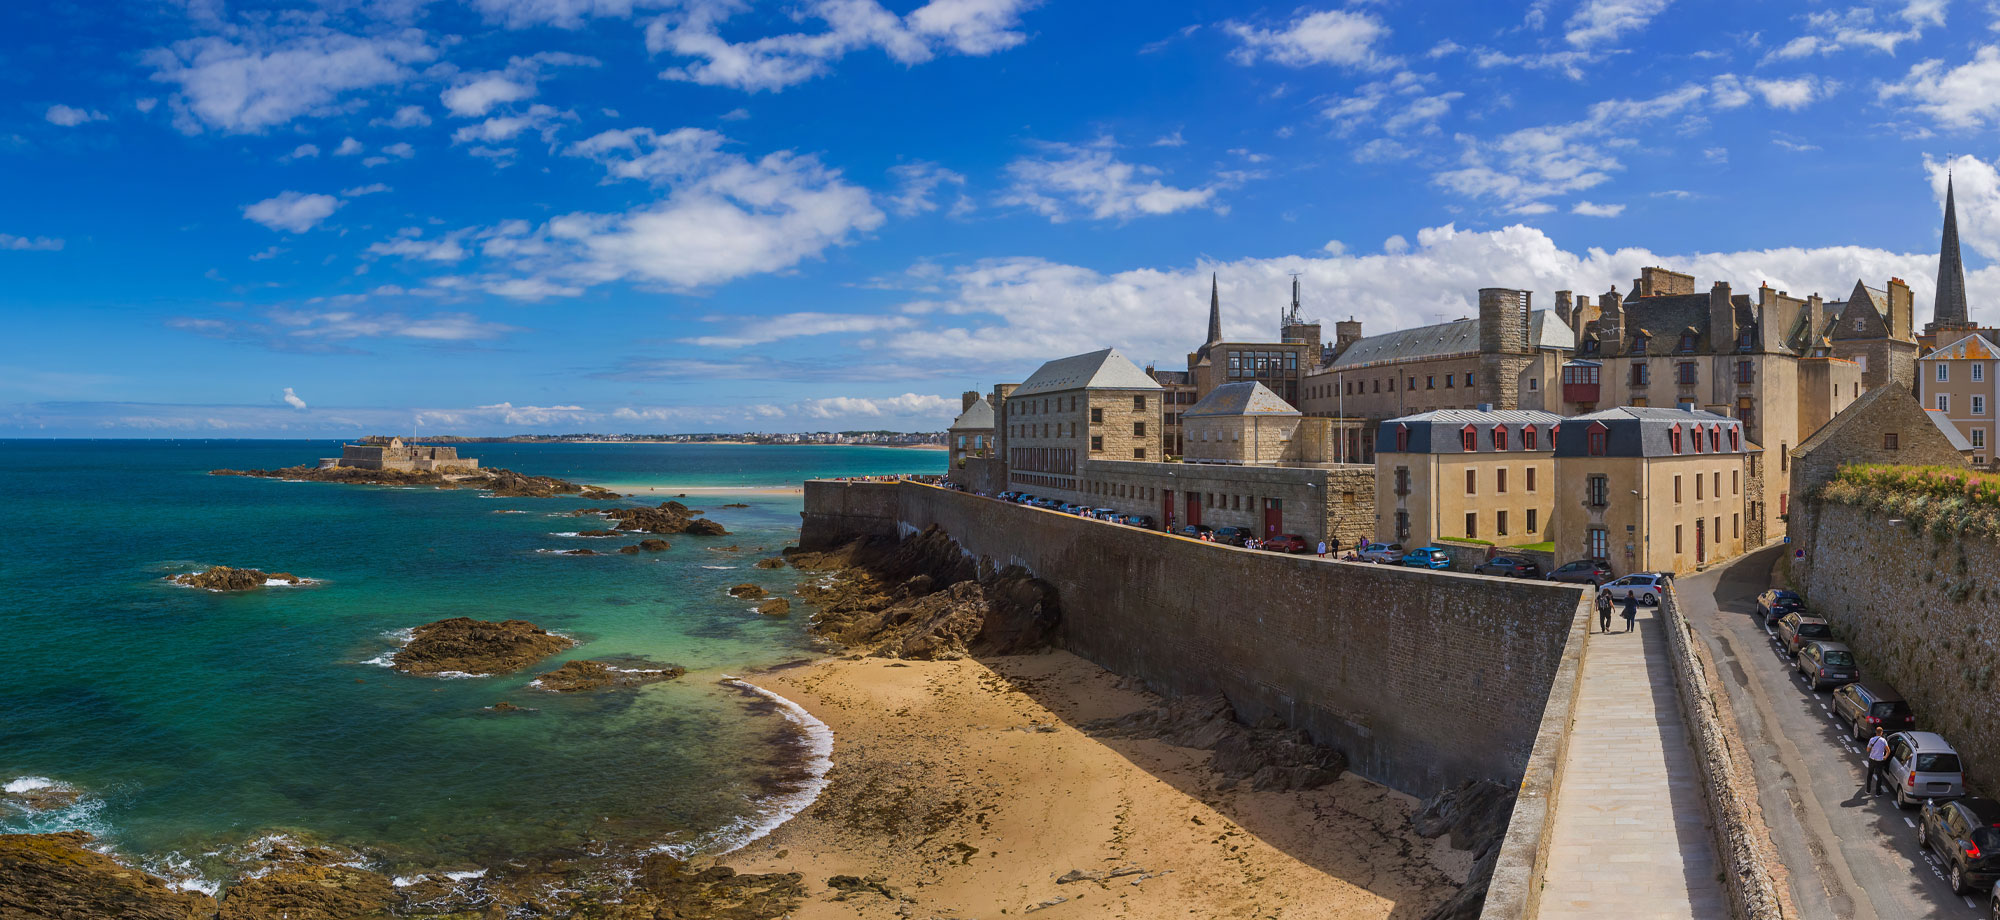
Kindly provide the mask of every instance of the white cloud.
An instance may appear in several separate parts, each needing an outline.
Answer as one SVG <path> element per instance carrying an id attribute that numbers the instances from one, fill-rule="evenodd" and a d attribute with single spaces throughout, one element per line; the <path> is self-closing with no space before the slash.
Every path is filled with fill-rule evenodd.
<path id="1" fill-rule="evenodd" d="M 500 23 L 511 29 L 520 29 L 543 25 L 567 29 L 580 29 L 589 18 L 629 18 L 637 8 L 652 8 L 672 5 L 666 0 L 470 0 L 470 5 L 482 13 L 488 21 Z"/>
<path id="2" fill-rule="evenodd" d="M 349 35 L 315 24 L 305 25 L 224 27 L 223 34 L 187 39 L 147 53 L 143 60 L 154 69 L 152 80 L 179 86 L 171 100 L 177 114 L 176 124 L 190 134 L 207 127 L 233 133 L 254 133 L 305 116 L 335 112 L 344 93 L 405 82 L 415 76 L 412 66 L 432 61 L 438 54 L 420 31 L 412 29 L 370 36 Z"/>
<path id="3" fill-rule="evenodd" d="M 49 123 L 66 127 L 72 127 L 95 121 L 109 120 L 107 116 L 98 111 L 71 107 L 63 104 L 55 104 L 46 109 L 45 118 Z"/>
<path id="4" fill-rule="evenodd" d="M 1894 55 L 1897 45 L 1918 40 L 1927 28 L 1944 26 L 1945 0 L 1904 0 L 1892 16 L 1901 24 L 1882 22 L 1877 8 L 1869 6 L 1811 12 L 1804 16 L 1807 32 L 1777 47 L 1766 55 L 1764 61 L 1791 60 L 1816 55 L 1830 55 L 1849 49 L 1866 48 Z"/>
<path id="5" fill-rule="evenodd" d="M 384 193 L 392 190 L 388 185 L 378 182 L 342 190 L 341 196 L 347 198 L 359 197 L 371 194 Z"/>
<path id="6" fill-rule="evenodd" d="M 345 303 L 364 301 L 363 297 L 315 298 L 302 306 L 270 309 L 262 318 L 246 319 L 233 315 L 225 318 L 181 317 L 167 321 L 168 327 L 211 338 L 249 343 L 279 351 L 318 353 L 352 351 L 359 340 L 399 339 L 425 343 L 468 343 L 496 338 L 518 329 L 464 313 L 440 313 L 417 317 L 393 311 L 373 312 L 346 306 L 330 306 L 327 301 L 337 299 Z"/>
<path id="7" fill-rule="evenodd" d="M 453 144 L 491 144 L 509 141 L 526 131 L 538 132 L 545 142 L 552 142 L 559 121 L 574 117 L 546 105 L 537 103 L 518 115 L 497 115 L 478 123 L 459 128 L 453 135 Z"/>
<path id="8" fill-rule="evenodd" d="M 1023 43 L 1028 36 L 1018 30 L 1020 14 L 1032 0 L 933 0 L 900 17 L 873 0 L 807 0 L 794 18 L 823 20 L 827 29 L 814 33 L 787 33 L 732 44 L 719 33 L 723 23 L 748 6 L 731 0 L 690 0 L 678 11 L 651 21 L 645 36 L 650 52 L 697 59 L 662 71 L 661 78 L 754 91 L 775 91 L 825 75 L 836 60 L 861 49 L 879 48 L 897 63 L 914 67 L 946 51 L 973 56 L 991 55 Z"/>
<path id="9" fill-rule="evenodd" d="M 1367 70 L 1379 70 L 1397 66 L 1399 59 L 1383 55 L 1376 45 L 1391 32 L 1380 19 L 1366 11 L 1328 10 L 1307 14 L 1276 30 L 1264 29 L 1237 22 L 1227 23 L 1225 27 L 1241 44 L 1231 57 L 1240 64 L 1248 65 L 1263 59 L 1295 67 L 1323 64 Z"/>
<path id="10" fill-rule="evenodd" d="M 930 162 L 918 161 L 894 166 L 888 171 L 899 183 L 899 193 L 888 198 L 890 210 L 900 216 L 908 217 L 937 210 L 940 205 L 932 198 L 942 187 L 950 186 L 958 188 L 957 202 L 951 210 L 954 217 L 970 211 L 973 207 L 970 199 L 962 193 L 967 180 L 964 175 Z"/>
<path id="11" fill-rule="evenodd" d="M 288 190 L 276 196 L 242 207 L 245 218 L 272 229 L 300 233 L 308 231 L 339 208 L 343 202 L 333 196 L 321 194 L 305 194 Z"/>
<path id="12" fill-rule="evenodd" d="M 64 247 L 64 241 L 58 238 L 40 237 L 24 237 L 0 232 L 0 250 L 25 251 L 59 251 Z"/>
<path id="13" fill-rule="evenodd" d="M 383 154 L 406 159 L 414 156 L 414 147 L 407 142 L 398 142 L 381 148 Z"/>
<path id="14" fill-rule="evenodd" d="M 436 239 L 427 240 L 421 238 L 421 230 L 411 228 L 404 231 L 394 239 L 370 245 L 365 251 L 368 255 L 383 256 L 393 256 L 421 261 L 444 262 L 458 262 L 472 254 L 462 245 L 462 241 L 469 231 L 461 231 Z"/>
<path id="15" fill-rule="evenodd" d="M 1709 99 L 1715 108 L 1724 110 L 1738 108 L 1750 103 L 1754 96 L 1744 87 L 1742 79 L 1733 74 L 1724 74 L 1717 77 L 1711 82 Z"/>
<path id="16" fill-rule="evenodd" d="M 1670 4 L 1670 0 L 1586 0 L 1567 22 L 1565 38 L 1568 43 L 1579 48 L 1615 41 L 1624 33 L 1641 30 Z"/>
<path id="17" fill-rule="evenodd" d="M 1618 217 L 1625 209 L 1627 205 L 1619 204 L 1598 204 L 1587 201 L 1579 201 L 1571 208 L 1571 213 L 1583 216 L 1611 218 Z"/>
<path id="18" fill-rule="evenodd" d="M 1766 104 L 1779 109 L 1796 110 L 1833 93 L 1838 85 L 1830 81 L 1823 81 L 1816 77 L 1808 76 L 1789 80 L 1773 79 L 1751 79 L 1747 81 L 1748 87 L 1764 99 Z"/>
<path id="19" fill-rule="evenodd" d="M 1214 201 L 1223 184 L 1219 182 L 1202 188 L 1177 188 L 1148 177 L 1161 173 L 1154 167 L 1138 166 L 1115 159 L 1108 139 L 1088 145 L 1045 144 L 1045 157 L 1019 157 L 1006 167 L 1014 185 L 1000 200 L 1002 204 L 1025 206 L 1059 223 L 1079 213 L 1098 220 L 1165 215 L 1192 208 L 1222 208 Z"/>
<path id="20" fill-rule="evenodd" d="M 940 419 L 952 418 L 961 406 L 959 402 L 936 395 L 924 395 L 906 393 L 899 396 L 883 399 L 836 397 L 807 400 L 796 407 L 807 417 L 818 419 L 833 419 L 855 417 L 878 418 L 888 416 L 929 416 Z"/>
<path id="21" fill-rule="evenodd" d="M 295 394 L 294 388 L 290 387 L 284 387 L 282 397 L 284 402 L 293 408 L 299 410 L 304 410 L 308 408 L 307 403 L 300 397 Z"/>
<path id="22" fill-rule="evenodd" d="M 333 156 L 349 156 L 359 154 L 364 150 L 364 146 L 354 138 L 350 136 L 343 139 L 333 152 Z"/>
<path id="23" fill-rule="evenodd" d="M 1917 109 L 1928 114 L 1944 126 L 1956 129 L 1971 129 L 2000 120 L 2000 46 L 1986 45 L 1979 48 L 1973 60 L 1949 70 L 1940 59 L 1927 60 L 1912 67 L 1902 81 L 1880 85 L 1878 92 L 1882 100 L 1907 97 Z"/>
<path id="24" fill-rule="evenodd" d="M 1519 129 L 1488 142 L 1460 136 L 1464 148 L 1457 167 L 1436 174 L 1434 182 L 1467 197 L 1496 199 L 1517 214 L 1546 213 L 1551 207 L 1529 208 L 1545 199 L 1598 187 L 1624 166 L 1614 153 L 1619 147 L 1602 142 L 1606 137 L 1633 134 L 1641 123 L 1682 115 L 1698 103 L 1707 92 L 1702 86 L 1688 85 L 1646 100 L 1609 100 L 1592 105 L 1580 121 Z"/>
<path id="25" fill-rule="evenodd" d="M 320 148 L 313 144 L 308 143 L 299 145 L 289 154 L 282 159 L 293 160 L 318 157 L 321 153 Z"/>
<path id="26" fill-rule="evenodd" d="M 764 344 L 788 338 L 885 331 L 909 328 L 914 323 L 910 317 L 899 315 L 855 315 L 802 312 L 762 318 L 729 334 L 690 337 L 680 340 L 695 346 L 718 348 L 737 348 Z"/>
<path id="27" fill-rule="evenodd" d="M 150 113 L 157 106 L 159 99 L 152 97 L 143 97 L 134 101 L 134 108 L 142 114 Z"/>
<path id="28" fill-rule="evenodd" d="M 1410 159 L 1418 154 L 1417 150 L 1394 140 L 1387 138 L 1379 138 L 1370 141 L 1354 149 L 1352 157 L 1356 162 L 1369 163 L 1382 163 Z"/>
<path id="29" fill-rule="evenodd" d="M 1399 112 L 1384 120 L 1383 129 L 1391 134 L 1417 133 L 1430 134 L 1438 132 L 1437 121 L 1449 112 L 1452 103 L 1464 96 L 1462 92 L 1447 92 L 1435 95 L 1419 97 L 1412 100 Z"/>
<path id="30" fill-rule="evenodd" d="M 498 75 L 484 75 L 444 90 L 440 98 L 447 110 L 460 117 L 481 117 L 497 105 L 531 98 L 538 91 L 532 83 L 511 79 Z"/>
<path id="31" fill-rule="evenodd" d="M 423 127 L 431 124 L 432 120 L 421 105 L 406 105 L 398 108 L 392 116 L 386 119 L 376 119 L 371 121 L 371 125 L 401 128 Z"/>
<path id="32" fill-rule="evenodd" d="M 1181 130 L 1176 130 L 1172 134 L 1163 136 L 1152 142 L 1152 146 L 1174 148 L 1185 146 L 1186 141 Z"/>
<path id="33" fill-rule="evenodd" d="M 1548 70 L 1558 72 L 1573 80 L 1582 80 L 1584 73 L 1582 66 L 1607 59 L 1609 52 L 1575 50 L 1558 52 L 1531 51 L 1518 53 L 1481 46 L 1473 50 L 1471 57 L 1474 64 L 1481 69 L 1492 69 L 1502 67 L 1519 67 L 1530 70 Z"/>

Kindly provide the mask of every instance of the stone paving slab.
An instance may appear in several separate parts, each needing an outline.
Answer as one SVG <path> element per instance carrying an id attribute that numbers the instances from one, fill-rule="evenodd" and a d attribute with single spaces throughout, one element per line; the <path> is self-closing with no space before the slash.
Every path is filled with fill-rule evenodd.
<path id="1" fill-rule="evenodd" d="M 1621 634 L 1623 619 L 1615 616 L 1611 635 L 1592 635 L 1583 657 L 1579 691 L 1557 799 L 1538 915 L 1541 920 L 1727 918 L 1729 911 L 1702 799 L 1699 776 L 1676 696 L 1673 673 L 1658 611 L 1640 608 L 1635 634 Z"/>

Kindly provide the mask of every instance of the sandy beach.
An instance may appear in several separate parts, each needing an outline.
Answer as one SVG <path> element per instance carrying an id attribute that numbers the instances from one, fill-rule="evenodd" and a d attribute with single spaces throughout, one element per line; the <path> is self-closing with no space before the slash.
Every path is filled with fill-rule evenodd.
<path id="1" fill-rule="evenodd" d="M 1208 753 L 1149 740 L 1098 740 L 1075 727 L 1091 719 L 1125 715 L 1158 701 L 1120 678 L 1066 652 L 1049 653 L 944 662 L 845 657 L 748 676 L 750 680 L 803 705 L 836 732 L 831 783 L 815 804 L 772 835 L 723 860 L 741 872 L 803 872 L 810 896 L 793 918 L 972 918 L 1031 913 L 1045 917 L 1418 918 L 1453 892 L 1469 868 L 1469 854 L 1415 836 L 1407 821 L 1416 801 L 1348 774 L 1331 786 L 1301 793 L 1223 789 L 1225 779 L 1207 766 Z M 881 877 L 880 886 L 843 894 L 826 884 L 836 876 Z M 1058 881 L 1073 871 L 1089 879 Z"/>

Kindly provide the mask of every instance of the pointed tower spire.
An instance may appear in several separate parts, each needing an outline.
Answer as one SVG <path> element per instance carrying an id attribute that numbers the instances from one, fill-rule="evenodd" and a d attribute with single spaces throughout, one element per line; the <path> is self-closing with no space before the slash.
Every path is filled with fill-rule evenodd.
<path id="1" fill-rule="evenodd" d="M 1214 344 L 1222 341 L 1222 335 L 1219 302 L 1219 287 L 1216 274 L 1212 273 L 1211 304 L 1210 308 L 1207 344 Z"/>
<path id="2" fill-rule="evenodd" d="M 1948 172 L 1947 196 L 1939 264 L 1936 283 L 1932 327 L 1960 325 L 1968 322 L 1968 310 L 1955 211 L 1955 198 L 1952 180 Z"/>

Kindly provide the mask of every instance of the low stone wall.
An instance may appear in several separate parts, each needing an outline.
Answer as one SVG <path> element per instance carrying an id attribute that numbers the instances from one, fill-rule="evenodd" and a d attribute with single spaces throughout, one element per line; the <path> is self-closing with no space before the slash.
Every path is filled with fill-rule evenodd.
<path id="1" fill-rule="evenodd" d="M 1536 916 L 1547 860 L 1556 798 L 1561 782 L 1571 724 L 1580 684 L 1582 656 L 1588 644 L 1591 607 L 1582 604 L 1576 611 L 1535 737 L 1510 820 L 1489 885 L 1480 920 L 1523 920 Z"/>
<path id="2" fill-rule="evenodd" d="M 1784 869 L 1776 854 L 1761 813 L 1755 776 L 1746 758 L 1726 694 L 1717 686 L 1714 667 L 1704 643 L 1693 634 L 1679 607 L 1678 591 L 1669 584 L 1660 606 L 1681 707 L 1702 779 L 1702 789 L 1717 852 L 1724 863 L 1723 881 L 1735 920 L 1783 920 L 1798 916 L 1789 898 Z"/>
<path id="3" fill-rule="evenodd" d="M 1058 641 L 1075 653 L 1170 696 L 1223 693 L 1246 722 L 1272 715 L 1345 752 L 1355 773 L 1412 795 L 1427 796 L 1475 778 L 1516 785 L 1541 739 L 1550 696 L 1576 623 L 1591 610 L 1577 586 L 1498 579 L 1249 551 L 1029 508 L 917 483 L 807 482 L 802 543 L 811 547 L 862 534 L 901 535 L 938 525 L 972 555 L 1022 567 L 1056 586 L 1064 612 Z"/>

